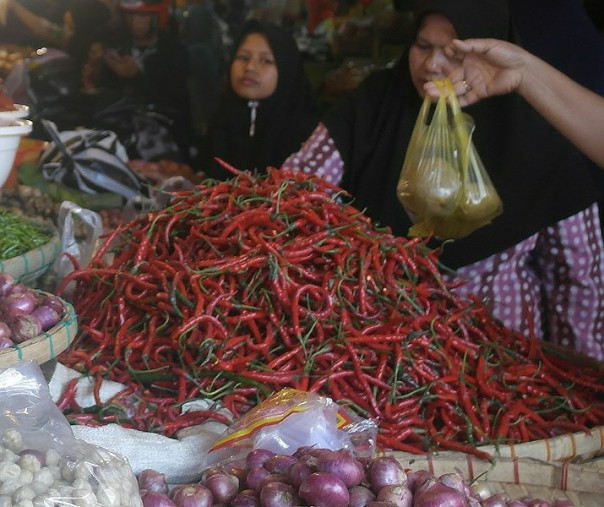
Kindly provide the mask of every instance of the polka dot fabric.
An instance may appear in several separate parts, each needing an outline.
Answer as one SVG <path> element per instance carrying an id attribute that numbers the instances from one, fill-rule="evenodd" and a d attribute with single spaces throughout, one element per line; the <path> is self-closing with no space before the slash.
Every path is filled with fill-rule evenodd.
<path id="1" fill-rule="evenodd" d="M 528 238 L 517 245 L 481 261 L 456 270 L 468 282 L 456 290 L 461 295 L 473 294 L 483 299 L 494 315 L 510 328 L 526 334 L 532 329 L 533 335 L 577 350 L 599 360 L 604 360 L 604 250 L 597 204 Z M 291 155 L 283 164 L 283 168 L 301 171 L 321 177 L 333 184 L 340 185 L 344 170 L 343 161 L 325 125 L 320 123 L 298 152 Z"/>
<path id="2" fill-rule="evenodd" d="M 481 261 L 456 270 L 468 283 L 455 290 L 461 295 L 475 294 L 484 299 L 490 309 L 506 326 L 524 333 L 532 328 L 536 336 L 572 348 L 599 360 L 604 360 L 604 251 L 597 204 L 532 236 L 515 246 Z"/>
<path id="3" fill-rule="evenodd" d="M 283 169 L 295 170 L 320 177 L 333 184 L 340 185 L 344 170 L 344 165 L 340 155 L 324 124 L 320 123 L 298 152 L 290 155 L 282 165 Z"/>

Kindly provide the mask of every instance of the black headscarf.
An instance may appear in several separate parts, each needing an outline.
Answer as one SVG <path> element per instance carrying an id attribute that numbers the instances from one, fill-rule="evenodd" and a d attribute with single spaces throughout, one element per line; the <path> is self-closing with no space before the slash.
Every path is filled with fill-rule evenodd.
<path id="1" fill-rule="evenodd" d="M 104 43 L 108 38 L 109 23 L 111 18 L 111 12 L 108 6 L 100 0 L 68 0 L 65 7 L 70 11 L 74 22 L 74 32 L 72 37 L 67 44 L 66 50 L 74 60 L 77 68 L 81 68 L 84 64 L 88 56 L 88 52 L 92 44 L 99 42 Z"/>
<path id="2" fill-rule="evenodd" d="M 206 166 L 199 168 L 212 177 L 221 178 L 233 176 L 211 160 L 215 156 L 242 170 L 264 171 L 268 166 L 279 167 L 288 156 L 298 150 L 317 124 L 318 116 L 313 90 L 304 72 L 301 55 L 291 34 L 284 29 L 272 23 L 255 20 L 250 20 L 245 25 L 242 33 L 234 47 L 238 49 L 246 36 L 252 33 L 260 33 L 266 36 L 274 56 L 278 72 L 278 80 L 275 92 L 269 97 L 258 102 L 254 137 L 249 136 L 251 111 L 247 100 L 236 95 L 230 85 L 227 90 L 203 146 L 202 162 Z"/>
<path id="3" fill-rule="evenodd" d="M 475 120 L 476 128 L 473 140 L 488 172 L 503 201 L 504 212 L 490 224 L 461 239 L 445 244 L 441 258 L 444 264 L 455 268 L 473 263 L 514 245 L 538 231 L 586 208 L 596 201 L 597 195 L 583 156 L 516 94 L 490 98 L 465 109 Z M 410 77 L 407 50 L 394 67 L 371 75 L 348 97 L 332 109 L 324 120 L 345 162 L 344 187 L 353 194 L 356 206 L 366 209 L 368 214 L 381 225 L 390 226 L 395 234 L 406 235 L 411 223 L 396 195 L 396 186 L 407 146 L 421 103 Z M 411 35 L 413 41 L 426 14 L 438 12 L 443 14 L 453 23 L 459 38 L 492 37 L 516 42 L 510 22 L 507 0 L 422 0 L 416 16 L 416 26 Z"/>

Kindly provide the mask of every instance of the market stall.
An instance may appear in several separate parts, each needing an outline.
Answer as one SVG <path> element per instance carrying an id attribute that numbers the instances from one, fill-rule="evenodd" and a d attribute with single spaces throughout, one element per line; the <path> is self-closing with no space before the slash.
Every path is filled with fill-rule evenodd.
<path id="1" fill-rule="evenodd" d="M 375 442 L 378 452 L 395 455 L 407 470 L 428 470 L 436 474 L 463 470 L 467 480 L 486 479 L 491 483 L 518 484 L 530 495 L 534 486 L 551 492 L 572 490 L 575 505 L 591 506 L 589 496 L 602 497 L 598 468 L 589 468 L 602 449 L 602 367 L 598 363 L 522 336 L 501 326 L 479 302 L 457 299 L 442 278 L 437 256 L 419 240 L 404 240 L 377 228 L 360 211 L 338 200 L 339 190 L 306 176 L 273 170 L 261 178 L 237 172 L 229 182 L 209 182 L 175 194 L 165 207 L 140 214 L 103 235 L 90 263 L 76 267 L 57 284 L 56 293 L 74 305 L 78 331 L 67 350 L 57 357 L 60 364 L 80 374 L 64 383 L 55 402 L 70 423 L 92 429 L 81 433 L 89 438 L 95 428 L 115 425 L 142 434 L 153 433 L 176 442 L 187 431 L 214 423 L 212 438 L 280 390 L 290 388 L 327 396 L 355 417 L 377 423 Z M 93 402 L 85 406 L 77 396 L 84 376 Z M 193 483 L 201 480 L 204 464 L 201 459 Z M 180 408 L 196 400 L 204 405 L 184 411 Z M 98 443 L 111 447 L 115 433 Z M 198 447 L 208 450 L 208 438 Z M 534 472 L 529 479 L 525 465 Z"/>
<path id="2" fill-rule="evenodd" d="M 41 164 L 22 142 L 14 150 L 10 173 L 17 176 L 1 193 L 0 236 L 19 244 L 0 255 L 0 313 L 8 340 L 0 351 L 0 392 L 16 402 L 1 417 L 0 497 L 5 505 L 187 505 L 182 497 L 195 496 L 198 505 L 437 506 L 600 506 L 604 497 L 601 458 L 604 446 L 604 366 L 589 358 L 506 328 L 476 299 L 458 298 L 444 277 L 438 254 L 424 239 L 398 237 L 373 223 L 340 188 L 304 174 L 272 169 L 259 176 L 231 168 L 231 180 L 202 180 L 175 164 L 124 163 L 137 186 L 132 196 L 70 188 L 67 180 L 40 181 Z M 21 404 L 52 406 L 52 423 L 38 417 L 31 432 L 22 433 Z M 75 471 L 92 468 L 124 475 L 124 488 L 109 488 L 98 475 Z M 53 148 L 41 143 L 34 151 L 48 155 Z M 37 428 L 45 426 L 44 438 L 34 436 Z M 23 246 L 19 238 L 40 240 Z"/>

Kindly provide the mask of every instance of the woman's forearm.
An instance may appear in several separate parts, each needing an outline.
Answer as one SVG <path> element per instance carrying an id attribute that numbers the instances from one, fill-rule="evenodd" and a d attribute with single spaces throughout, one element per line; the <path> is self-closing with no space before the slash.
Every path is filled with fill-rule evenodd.
<path id="1" fill-rule="evenodd" d="M 532 55 L 528 55 L 521 82 L 517 91 L 524 98 L 547 120 L 599 166 L 604 168 L 604 98 L 579 84 L 542 60 Z"/>
<path id="2" fill-rule="evenodd" d="M 64 42 L 64 31 L 62 27 L 45 19 L 45 18 L 38 16 L 27 9 L 15 0 L 9 0 L 8 4 L 9 8 L 15 15 L 35 36 L 40 38 L 50 44 L 58 47 L 62 47 Z"/>

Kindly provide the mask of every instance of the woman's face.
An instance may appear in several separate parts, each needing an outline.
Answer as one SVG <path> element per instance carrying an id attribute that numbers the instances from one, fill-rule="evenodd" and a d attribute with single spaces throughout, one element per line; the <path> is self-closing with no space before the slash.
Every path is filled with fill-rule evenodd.
<path id="1" fill-rule="evenodd" d="M 278 79 L 278 71 L 275 59 L 266 37 L 258 32 L 247 35 L 239 47 L 231 64 L 230 75 L 231 85 L 235 93 L 242 98 L 250 100 L 261 100 L 269 97 L 276 91 Z"/>
<path id="2" fill-rule="evenodd" d="M 126 20 L 132 36 L 136 40 L 141 40 L 150 36 L 153 32 L 153 14 L 142 12 L 128 12 L 126 15 Z"/>
<path id="3" fill-rule="evenodd" d="M 449 58 L 443 53 L 443 48 L 458 36 L 455 29 L 445 16 L 438 14 L 431 14 L 426 16 L 409 51 L 409 67 L 412 81 L 420 96 L 424 97 L 423 84 L 428 81 L 444 78 L 461 63 L 457 60 Z"/>

